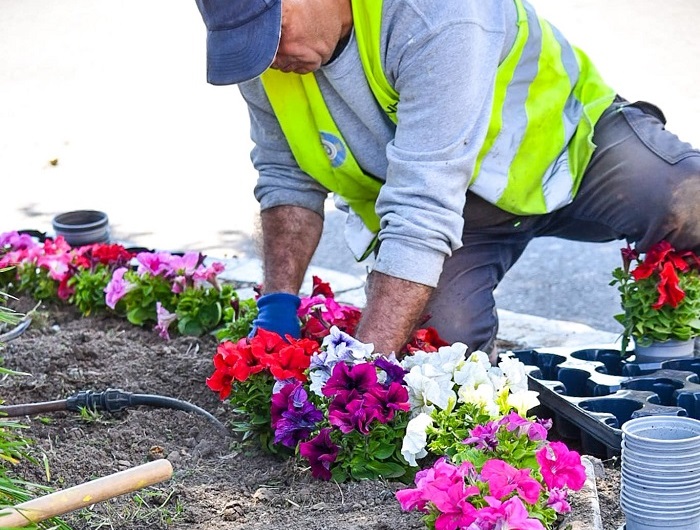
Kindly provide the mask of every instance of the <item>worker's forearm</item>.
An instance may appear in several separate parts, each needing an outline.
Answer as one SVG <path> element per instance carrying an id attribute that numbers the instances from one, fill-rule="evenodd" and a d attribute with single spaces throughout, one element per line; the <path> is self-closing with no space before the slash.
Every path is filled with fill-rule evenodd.
<path id="1" fill-rule="evenodd" d="M 386 275 L 375 271 L 368 276 L 368 294 L 366 306 L 356 333 L 358 339 L 366 343 L 374 343 L 375 351 L 387 355 L 393 352 L 398 353 L 406 343 L 423 313 L 424 309 L 433 290 L 431 287 Z"/>
<path id="2" fill-rule="evenodd" d="M 281 206 L 262 211 L 261 216 L 263 235 L 264 293 L 283 292 L 298 294 L 311 258 L 317 247 L 321 236 L 323 225 L 323 218 L 318 214 L 308 209 L 294 206 Z"/>

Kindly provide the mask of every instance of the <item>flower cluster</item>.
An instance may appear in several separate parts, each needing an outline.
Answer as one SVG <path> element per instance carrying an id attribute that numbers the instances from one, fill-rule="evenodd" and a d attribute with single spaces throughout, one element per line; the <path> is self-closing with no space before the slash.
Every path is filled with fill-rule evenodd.
<path id="1" fill-rule="evenodd" d="M 234 411 L 241 416 L 241 420 L 234 423 L 234 429 L 244 433 L 244 440 L 253 437 L 257 439 L 263 448 L 271 452 L 280 452 L 275 445 L 283 440 L 275 434 L 271 409 L 273 389 L 282 381 L 289 383 L 296 382 L 303 383 L 307 381 L 306 371 L 310 364 L 312 355 L 318 348 L 318 343 L 307 339 L 296 340 L 290 337 L 285 340 L 277 334 L 260 329 L 253 338 L 243 338 L 236 342 L 225 340 L 218 345 L 214 360 L 215 372 L 205 381 L 208 387 L 218 393 L 221 399 L 228 399 L 233 406 Z M 301 400 L 301 396 L 297 394 L 294 398 Z M 276 424 L 279 419 L 275 414 Z"/>
<path id="2" fill-rule="evenodd" d="M 175 321 L 179 332 L 184 335 L 198 335 L 213 330 L 224 322 L 224 318 L 235 318 L 235 313 L 225 312 L 237 298 L 231 285 L 220 286 L 216 278 L 225 268 L 221 262 L 204 265 L 205 257 L 198 253 L 175 255 L 165 252 L 143 252 L 136 254 L 117 244 L 93 244 L 73 248 L 61 237 L 38 242 L 28 234 L 9 232 L 0 235 L 0 286 L 12 285 L 15 290 L 41 300 L 59 300 L 73 304 L 85 315 L 108 309 L 125 316 L 135 325 L 152 323 L 163 338 L 169 338 L 169 330 Z"/>
<path id="3" fill-rule="evenodd" d="M 405 372 L 394 356 L 388 357 L 373 353 L 373 345 L 361 343 L 348 334 L 333 326 L 319 349 L 312 357 L 309 369 L 309 392 L 323 412 L 323 420 L 317 422 L 309 440 L 300 443 L 299 452 L 309 463 L 313 476 L 326 480 L 333 478 L 339 482 L 349 479 L 404 477 L 409 471 L 409 465 L 401 455 L 400 450 L 410 407 L 408 392 L 404 385 Z"/>
<path id="4" fill-rule="evenodd" d="M 678 251 L 666 241 L 661 241 L 650 248 L 642 258 L 638 251 L 629 247 L 622 249 L 623 266 L 614 269 L 612 285 L 618 285 L 623 313 L 614 317 L 624 326 L 622 348 L 624 353 L 632 336 L 640 346 L 670 340 L 687 340 L 700 334 L 700 258 L 690 250 Z"/>
<path id="5" fill-rule="evenodd" d="M 353 336 L 361 315 L 360 309 L 352 306 L 338 303 L 335 299 L 335 295 L 329 284 L 318 277 L 312 276 L 313 286 L 310 296 L 302 298 L 297 314 L 302 324 L 301 332 L 303 337 L 319 341 L 329 334 L 330 328 L 334 326 Z"/>
<path id="6" fill-rule="evenodd" d="M 124 267 L 116 269 L 105 289 L 107 306 L 125 316 L 131 322 L 137 326 L 152 321 L 162 338 L 169 338 L 169 328 L 176 321 L 179 333 L 186 335 L 200 335 L 215 328 L 222 321 L 224 308 L 230 305 L 235 293 L 230 285 L 219 285 L 217 277 L 224 269 L 224 265 L 218 261 L 206 266 L 203 254 L 190 252 L 179 255 L 166 252 L 142 252 L 135 255 L 136 268 Z"/>
<path id="7" fill-rule="evenodd" d="M 55 240 L 47 239 L 42 243 L 37 242 L 29 234 L 20 234 L 16 231 L 0 234 L 0 269 L 11 268 L 3 274 L 2 281 L 4 285 L 13 285 L 18 292 L 24 292 L 40 300 L 68 300 L 71 294 L 68 282 L 71 276 L 71 265 L 75 256 L 70 247 L 61 236 Z"/>
<path id="8" fill-rule="evenodd" d="M 464 445 L 473 444 L 480 446 L 478 457 L 470 459 L 470 453 L 461 453 L 450 459 L 442 457 L 430 468 L 417 472 L 415 479 L 415 488 L 399 490 L 395 495 L 405 511 L 418 510 L 426 514 L 424 520 L 428 527 L 438 530 L 497 530 L 507 528 L 527 530 L 544 530 L 552 527 L 558 515 L 571 511 L 567 498 L 568 490 L 578 490 L 583 486 L 586 476 L 578 453 L 571 451 L 561 442 L 548 442 L 540 437 L 541 428 L 531 429 L 534 424 L 515 414 L 508 418 L 479 429 L 472 429 L 472 436 L 464 441 Z M 521 463 L 513 465 L 513 449 L 501 448 L 501 443 L 523 441 L 517 453 L 531 462 L 525 466 Z M 535 445 L 532 438 L 523 433 L 523 428 L 534 433 L 539 442 Z"/>
<path id="9" fill-rule="evenodd" d="M 524 366 L 519 360 L 503 354 L 497 367 L 491 366 L 488 357 L 484 352 L 476 351 L 466 358 L 467 347 L 460 342 L 441 347 L 435 352 L 429 353 L 419 351 L 403 359 L 402 365 L 408 372 L 405 379 L 409 393 L 413 416 L 408 425 L 402 453 L 408 462 L 415 464 L 416 460 L 426 456 L 429 449 L 432 454 L 452 456 L 460 450 L 462 441 L 467 437 L 467 431 L 475 426 L 503 416 L 514 410 L 524 415 L 539 403 L 536 392 L 528 390 L 527 379 Z"/>

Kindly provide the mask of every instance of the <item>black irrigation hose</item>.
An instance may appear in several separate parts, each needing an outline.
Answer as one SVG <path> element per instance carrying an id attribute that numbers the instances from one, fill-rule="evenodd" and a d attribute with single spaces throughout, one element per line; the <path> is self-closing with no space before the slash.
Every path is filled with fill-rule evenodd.
<path id="1" fill-rule="evenodd" d="M 144 405 L 159 408 L 167 408 L 196 413 L 205 417 L 215 424 L 226 437 L 230 434 L 227 428 L 215 417 L 207 411 L 188 402 L 165 396 L 146 394 L 134 394 L 117 389 L 108 389 L 102 392 L 88 391 L 81 391 L 66 399 L 47 402 L 0 406 L 0 415 L 4 414 L 13 417 L 65 410 L 77 412 L 84 408 L 95 411 L 100 410 L 112 413 L 118 412 L 130 406 Z"/>

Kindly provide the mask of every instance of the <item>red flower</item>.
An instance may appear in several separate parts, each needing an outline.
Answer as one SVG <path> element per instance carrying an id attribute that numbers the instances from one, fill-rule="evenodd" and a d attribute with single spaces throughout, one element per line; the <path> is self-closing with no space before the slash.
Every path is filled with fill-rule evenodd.
<path id="1" fill-rule="evenodd" d="M 246 338 L 244 338 L 235 343 L 229 341 L 225 341 L 219 344 L 214 359 L 214 364 L 217 371 L 223 371 L 231 376 L 233 380 L 244 381 L 252 374 L 257 373 L 265 369 L 265 365 L 258 356 L 255 355 Z"/>
<path id="2" fill-rule="evenodd" d="M 440 347 L 450 345 L 440 337 L 436 329 L 432 327 L 421 329 L 415 331 L 406 347 L 406 348 L 409 353 L 413 353 L 416 351 L 422 351 L 427 353 L 432 352 L 436 352 Z"/>
<path id="3" fill-rule="evenodd" d="M 312 276 L 313 283 L 313 287 L 311 297 L 322 295 L 328 298 L 334 298 L 334 294 L 328 282 L 324 282 L 317 276 Z"/>
<path id="4" fill-rule="evenodd" d="M 309 368 L 310 362 L 310 357 L 302 347 L 296 344 L 292 344 L 283 348 L 273 357 L 267 361 L 270 371 L 275 378 L 279 380 L 283 380 L 292 378 L 302 382 L 306 382 L 307 378 L 304 372 Z"/>
<path id="5" fill-rule="evenodd" d="M 256 334 L 249 342 L 253 355 L 262 362 L 265 363 L 268 356 L 277 352 L 288 344 L 279 334 L 259 328 Z"/>
<path id="6" fill-rule="evenodd" d="M 660 273 L 660 280 L 657 287 L 659 294 L 657 301 L 651 306 L 658 310 L 666 303 L 675 309 L 685 296 L 684 292 L 679 286 L 679 279 L 675 269 L 671 262 L 666 262 L 663 267 Z"/>
<path id="7" fill-rule="evenodd" d="M 659 280 L 657 286 L 659 296 L 656 302 L 651 306 L 655 309 L 660 309 L 663 305 L 667 304 L 674 308 L 684 299 L 685 293 L 679 286 L 679 280 L 677 271 L 686 272 L 693 268 L 699 268 L 700 260 L 692 251 L 677 252 L 667 241 L 660 241 L 647 252 L 644 259 L 631 273 L 636 281 L 649 278 L 656 274 Z"/>

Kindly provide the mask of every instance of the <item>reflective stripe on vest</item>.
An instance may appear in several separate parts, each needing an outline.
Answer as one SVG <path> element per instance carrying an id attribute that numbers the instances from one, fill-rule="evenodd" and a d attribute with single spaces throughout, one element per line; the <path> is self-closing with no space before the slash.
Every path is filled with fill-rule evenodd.
<path id="1" fill-rule="evenodd" d="M 595 147 L 592 141 L 594 124 L 614 99 L 615 92 L 604 83 L 584 53 L 569 45 L 557 30 L 545 21 L 538 18 L 532 8 L 516 0 L 519 30 L 513 47 L 498 69 L 491 117 L 487 136 L 479 154 L 470 185 L 472 191 L 505 210 L 520 215 L 540 214 L 553 211 L 572 201 Z"/>
<path id="2" fill-rule="evenodd" d="M 592 141 L 594 124 L 614 99 L 614 91 L 605 84 L 584 53 L 569 45 L 558 32 L 519 0 L 514 0 L 518 13 L 518 31 L 514 45 L 497 71 L 491 117 L 486 138 L 475 163 L 470 189 L 487 200 L 512 213 L 523 215 L 547 213 L 569 203 L 573 198 L 595 147 Z M 380 224 L 373 206 L 381 183 L 363 172 L 350 152 L 327 108 L 313 74 L 281 73 L 270 68 L 261 77 L 263 86 L 299 166 L 328 189 L 340 195 L 360 217 L 371 231 L 377 232 Z M 395 122 L 399 96 L 387 80 L 381 64 L 381 44 L 382 2 L 375 0 L 352 0 L 354 30 L 364 72 L 373 94 L 388 116 Z M 331 140 L 345 155 L 340 157 L 333 149 L 324 151 L 318 138 Z M 512 145 L 519 146 L 513 153 Z"/>

